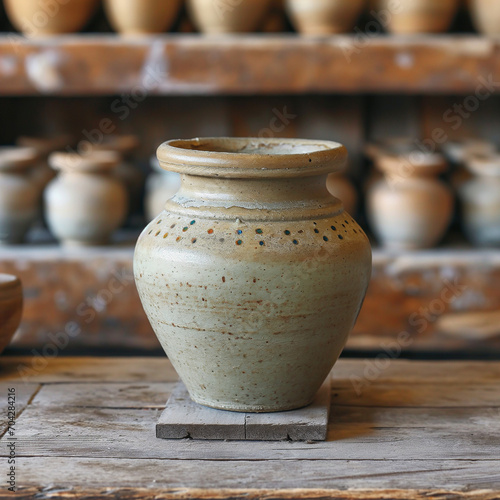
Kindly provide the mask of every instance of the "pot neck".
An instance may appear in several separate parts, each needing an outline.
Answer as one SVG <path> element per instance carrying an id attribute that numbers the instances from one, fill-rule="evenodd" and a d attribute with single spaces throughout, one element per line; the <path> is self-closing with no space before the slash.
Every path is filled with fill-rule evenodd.
<path id="1" fill-rule="evenodd" d="M 339 213 L 343 210 L 342 202 L 330 195 L 326 187 L 326 174 L 307 177 L 238 179 L 205 177 L 182 174 L 181 179 L 181 187 L 177 194 L 165 205 L 169 212 L 185 216 L 195 216 L 199 218 L 253 221 L 280 220 L 302 220 L 323 218 Z"/>

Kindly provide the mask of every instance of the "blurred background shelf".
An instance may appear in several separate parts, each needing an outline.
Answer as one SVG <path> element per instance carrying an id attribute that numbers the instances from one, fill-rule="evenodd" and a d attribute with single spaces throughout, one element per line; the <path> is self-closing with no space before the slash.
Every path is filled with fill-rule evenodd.
<path id="1" fill-rule="evenodd" d="M 453 94 L 474 93 L 480 84 L 479 75 L 493 82 L 500 81 L 500 40 L 473 35 L 429 35 L 409 37 L 393 36 L 362 37 L 357 35 L 348 35 L 309 39 L 292 34 L 270 35 L 237 35 L 224 37 L 178 34 L 129 39 L 115 35 L 76 35 L 27 40 L 15 34 L 0 35 L 0 96 L 38 95 L 42 94 L 65 96 L 111 95 L 147 88 L 150 95 L 221 95 L 343 93 Z"/>
<path id="2" fill-rule="evenodd" d="M 500 300 L 500 252 L 493 250 L 476 250 L 461 245 L 426 251 L 398 253 L 375 249 L 373 277 L 364 306 L 347 348 L 350 354 L 378 353 L 384 357 L 416 356 L 443 357 L 498 357 L 500 353 L 500 322 L 497 317 L 487 332 L 475 319 L 476 328 L 458 332 L 448 326 L 456 314 L 495 311 Z M 2 249 L 0 271 L 18 274 L 25 284 L 25 308 L 23 324 L 11 348 L 11 352 L 50 355 L 54 352 L 68 354 L 160 354 L 161 350 L 142 309 L 134 283 L 132 265 L 133 247 L 137 231 L 119 233 L 116 245 L 111 247 L 68 249 L 48 243 Z"/>

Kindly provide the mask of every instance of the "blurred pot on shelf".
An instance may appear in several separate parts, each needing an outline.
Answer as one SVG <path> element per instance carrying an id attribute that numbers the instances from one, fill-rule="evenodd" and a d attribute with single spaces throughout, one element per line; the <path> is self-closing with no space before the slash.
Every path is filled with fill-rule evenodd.
<path id="1" fill-rule="evenodd" d="M 287 30 L 287 23 L 285 15 L 285 11 L 284 0 L 271 0 L 271 6 L 268 12 L 264 17 L 260 30 L 266 33 L 279 33 L 283 32 Z"/>
<path id="2" fill-rule="evenodd" d="M 351 31 L 365 6 L 365 0 L 286 0 L 286 9 L 294 26 L 301 34 L 314 36 L 319 35 L 329 35 L 339 33 L 343 33 Z"/>
<path id="3" fill-rule="evenodd" d="M 14 147 L 0 147 L 0 244 L 12 244 L 21 243 L 39 213 L 40 188 L 32 177 L 30 170 L 35 166 L 38 159 L 37 151 L 31 148 L 12 146 Z"/>
<path id="4" fill-rule="evenodd" d="M 355 214 L 358 201 L 358 194 L 354 185 L 346 176 L 341 173 L 331 173 L 327 179 L 327 189 L 331 195 L 341 200 L 344 206 L 344 209 L 350 214 Z"/>
<path id="5" fill-rule="evenodd" d="M 272 0 L 240 0 L 233 2 L 206 0 L 187 0 L 188 11 L 191 19 L 199 31 L 209 34 L 217 34 L 256 31 L 263 21 L 271 6 Z"/>
<path id="6" fill-rule="evenodd" d="M 468 3 L 473 23 L 475 28 L 484 35 L 493 36 L 500 34 L 500 3 L 496 0 L 468 0 Z"/>
<path id="7" fill-rule="evenodd" d="M 390 33 L 397 34 L 443 33 L 449 30 L 456 14 L 460 3 L 459 0 L 399 0 L 395 3 L 394 0 L 376 0 L 376 10 L 379 11 L 379 16 L 386 18 L 386 27 Z"/>
<path id="8" fill-rule="evenodd" d="M 45 192 L 45 203 L 48 225 L 53 234 L 65 244 L 76 246 L 100 245 L 108 243 L 112 234 L 124 221 L 127 211 L 127 195 L 125 187 L 113 174 L 121 159 L 117 153 L 107 151 L 90 153 L 84 156 L 73 153 L 54 153 L 48 158 L 52 167 L 60 171 L 58 177 L 51 182 Z"/>
<path id="9" fill-rule="evenodd" d="M 78 32 L 85 26 L 96 11 L 99 3 L 99 0 L 65 0 L 64 2 L 49 0 L 3 0 L 6 12 L 10 20 L 14 27 L 29 37 Z"/>
<path id="10" fill-rule="evenodd" d="M 181 184 L 180 174 L 176 172 L 170 172 L 161 168 L 156 157 L 152 157 L 150 163 L 154 172 L 148 176 L 146 183 L 145 210 L 146 216 L 149 221 L 153 219 L 163 211 L 166 201 L 175 195 L 179 189 Z"/>
<path id="11" fill-rule="evenodd" d="M 408 250 L 433 247 L 442 239 L 450 223 L 453 211 L 454 200 L 450 189 L 436 177 L 448 167 L 443 155 L 432 153 L 411 156 L 406 155 L 394 156 L 390 155 L 377 157 L 376 162 L 377 167 L 385 177 L 373 183 L 369 189 L 367 214 L 374 233 L 384 246 L 394 249 Z"/>
<path id="12" fill-rule="evenodd" d="M 108 19 L 113 29 L 118 32 L 128 35 L 139 35 L 161 33 L 170 29 L 175 21 L 179 13 L 182 4 L 182 0 L 104 0 L 104 8 Z"/>
<path id="13" fill-rule="evenodd" d="M 500 153 L 470 155 L 466 160 L 466 165 L 473 177 L 460 185 L 459 194 L 462 204 L 464 230 L 468 238 L 477 245 L 486 246 L 500 246 Z"/>
<path id="14" fill-rule="evenodd" d="M 22 318 L 23 300 L 23 293 L 21 281 L 16 276 L 5 274 L 0 274 L 0 355 L 11 341 L 20 324 Z"/>

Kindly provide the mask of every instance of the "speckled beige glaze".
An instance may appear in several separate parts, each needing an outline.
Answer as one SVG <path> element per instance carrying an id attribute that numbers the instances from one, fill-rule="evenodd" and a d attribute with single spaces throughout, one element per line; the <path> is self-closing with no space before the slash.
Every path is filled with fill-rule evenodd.
<path id="1" fill-rule="evenodd" d="M 22 286 L 20 280 L 15 276 L 4 274 L 0 274 L 0 354 L 10 342 L 20 323 L 22 314 L 23 300 Z"/>
<path id="2" fill-rule="evenodd" d="M 134 259 L 134 274 L 144 308 L 163 347 L 196 402 L 216 408 L 248 412 L 278 411 L 301 407 L 310 403 L 341 352 L 358 314 L 370 278 L 371 252 L 368 240 L 353 218 L 344 212 L 341 202 L 330 195 L 326 188 L 326 175 L 343 167 L 346 160 L 346 148 L 333 142 L 278 139 L 196 139 L 165 143 L 157 150 L 161 165 L 166 169 L 183 173 L 181 189 L 167 204 L 165 211 L 150 223 L 139 238 Z"/>
<path id="3" fill-rule="evenodd" d="M 169 29 L 174 22 L 179 12 L 182 2 L 181 0 L 104 0 L 104 6 L 107 17 L 114 30 L 124 34 L 129 34 L 133 35 L 142 34 L 160 33 Z"/>
<path id="4" fill-rule="evenodd" d="M 123 223 L 127 210 L 127 196 L 125 188 L 121 182 L 113 176 L 113 169 L 119 164 L 120 156 L 112 152 L 96 152 L 83 156 L 70 153 L 53 153 L 49 158 L 49 162 L 54 169 L 60 170 L 59 176 L 50 183 L 45 192 L 45 201 L 47 220 L 49 227 L 54 235 L 64 243 L 70 245 L 100 245 L 108 242 L 112 233 Z"/>
<path id="5" fill-rule="evenodd" d="M 3 0 L 6 12 L 10 20 L 14 27 L 28 36 L 40 36 L 76 32 L 82 29 L 95 12 L 98 5 L 98 0 L 68 0 L 55 2 L 52 0 Z"/>
<path id="6" fill-rule="evenodd" d="M 13 244 L 22 242 L 27 232 L 37 217 L 39 210 L 40 189 L 36 182 L 32 177 L 30 170 L 36 163 L 38 159 L 38 154 L 33 148 L 19 147 L 0 147 L 0 244 Z"/>
<path id="7" fill-rule="evenodd" d="M 480 155 L 472 155 L 466 159 L 466 165 L 473 178 L 461 184 L 459 192 L 463 207 L 463 221 L 465 231 L 469 239 L 477 245 L 490 246 L 500 246 L 500 154 L 495 153 Z"/>
<path id="8" fill-rule="evenodd" d="M 236 33 L 237 32 L 250 32 L 257 29 L 271 6 L 272 0 L 241 0 L 235 1 L 191 0 L 187 0 L 187 6 L 190 17 L 192 21 L 199 31 L 209 34 Z"/>
<path id="9" fill-rule="evenodd" d="M 377 9 L 383 11 L 384 14 L 383 18 L 388 20 L 386 28 L 393 33 L 400 34 L 439 33 L 448 31 L 453 21 L 459 6 L 459 0 L 399 0 L 396 2 L 393 0 L 376 0 Z"/>
<path id="10" fill-rule="evenodd" d="M 308 35 L 326 35 L 338 33 L 344 33 L 352 30 L 365 5 L 365 0 L 286 0 L 286 8 L 293 25 L 301 34 Z"/>
<path id="11" fill-rule="evenodd" d="M 468 0 L 468 4 L 471 12 L 471 16 L 475 27 L 480 33 L 491 36 L 500 34 L 500 5 L 498 0 Z"/>
<path id="12" fill-rule="evenodd" d="M 432 247 L 440 241 L 449 225 L 453 210 L 453 196 L 450 189 L 435 176 L 447 169 L 446 159 L 441 154 L 426 154 L 416 151 L 409 155 L 393 156 L 389 155 L 376 157 L 377 168 L 384 173 L 384 178 L 373 182 L 369 188 L 368 199 L 368 217 L 376 235 L 383 245 L 390 248 L 407 250 Z"/>

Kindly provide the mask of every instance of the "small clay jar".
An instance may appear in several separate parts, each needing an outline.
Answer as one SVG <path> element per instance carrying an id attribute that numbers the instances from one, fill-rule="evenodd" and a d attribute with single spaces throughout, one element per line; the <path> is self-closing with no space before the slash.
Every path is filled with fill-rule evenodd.
<path id="1" fill-rule="evenodd" d="M 173 365 L 186 385 L 193 400 L 201 404 L 225 410 L 259 412 L 291 410 L 310 403 L 340 354 L 358 315 L 371 276 L 371 252 L 368 240 L 360 227 L 344 210 L 341 202 L 330 195 L 326 188 L 326 176 L 345 167 L 347 152 L 343 146 L 335 142 L 292 139 L 242 138 L 205 138 L 171 141 L 159 147 L 158 156 L 162 168 L 182 174 L 181 188 L 139 237 L 134 256 L 134 274 L 141 300 L 153 328 Z"/>
<path id="2" fill-rule="evenodd" d="M 473 24 L 477 30 L 484 35 L 493 36 L 500 34 L 500 3 L 496 0 L 468 0 L 469 10 L 470 8 Z"/>
<path id="3" fill-rule="evenodd" d="M 283 32 L 287 30 L 287 25 L 285 13 L 284 0 L 271 0 L 271 4 L 270 8 L 268 12 L 264 17 L 263 21 L 260 27 L 260 30 L 265 33 L 279 33 Z"/>
<path id="4" fill-rule="evenodd" d="M 179 189 L 181 184 L 180 174 L 176 172 L 170 172 L 161 168 L 156 157 L 152 157 L 150 162 L 153 172 L 146 180 L 145 211 L 148 220 L 152 220 L 163 211 L 166 201 L 173 197 Z"/>
<path id="5" fill-rule="evenodd" d="M 388 31 L 395 34 L 441 33 L 449 30 L 459 7 L 459 0 L 399 0 L 395 2 L 392 0 L 377 0 L 377 10 L 384 12 L 384 18 L 388 18 L 387 27 Z"/>
<path id="6" fill-rule="evenodd" d="M 327 35 L 339 33 L 343 33 L 351 31 L 365 6 L 365 0 L 286 0 L 286 8 L 292 23 L 298 32 L 304 35 Z"/>
<path id="7" fill-rule="evenodd" d="M 78 32 L 84 27 L 96 11 L 98 4 L 98 0 L 67 0 L 63 1 L 43 0 L 3 0 L 6 12 L 13 26 L 27 36 L 31 37 Z"/>
<path id="8" fill-rule="evenodd" d="M 39 214 L 39 199 L 40 191 L 38 185 L 31 176 L 30 169 L 34 167 L 38 159 L 37 151 L 32 148 L 15 147 L 0 147 L 0 244 L 14 244 L 21 243 L 29 229 Z"/>
<path id="9" fill-rule="evenodd" d="M 459 188 L 459 194 L 462 204 L 464 230 L 467 236 L 473 243 L 483 246 L 500 246 L 500 152 L 488 155 L 470 155 L 466 161 L 466 166 L 473 176 L 471 179 L 461 184 Z"/>
<path id="10" fill-rule="evenodd" d="M 23 301 L 23 294 L 21 281 L 15 276 L 4 274 L 0 274 L 0 355 L 12 339 L 20 324 L 22 315 Z"/>
<path id="11" fill-rule="evenodd" d="M 358 201 L 358 195 L 355 187 L 351 181 L 346 176 L 341 173 L 331 173 L 327 179 L 327 188 L 331 195 L 341 200 L 347 213 L 355 215 Z"/>
<path id="12" fill-rule="evenodd" d="M 165 32 L 171 28 L 179 13 L 180 8 L 182 4 L 182 0 L 104 0 L 104 8 L 108 19 L 114 30 L 126 35 L 139 35 L 159 33 Z"/>
<path id="13" fill-rule="evenodd" d="M 239 32 L 251 32 L 257 30 L 263 21 L 271 6 L 272 0 L 239 0 L 235 2 L 207 0 L 187 0 L 188 11 L 192 21 L 198 30 L 204 33 L 211 34 L 236 33 Z"/>
<path id="14" fill-rule="evenodd" d="M 384 174 L 384 178 L 374 182 L 368 190 L 368 217 L 375 235 L 384 246 L 398 250 L 409 250 L 433 247 L 442 239 L 450 223 L 453 211 L 454 200 L 450 189 L 435 176 L 447 170 L 446 158 L 439 154 L 426 154 L 415 151 L 413 154 L 398 156 L 381 156 L 376 159 L 376 166 Z"/>
<path id="15" fill-rule="evenodd" d="M 127 211 L 127 195 L 125 187 L 113 174 L 113 170 L 117 167 L 120 161 L 120 156 L 113 152 L 94 152 L 83 156 L 72 153 L 53 153 L 49 158 L 50 165 L 55 169 L 60 171 L 59 176 L 50 183 L 45 192 L 45 203 L 48 225 L 53 234 L 66 245 L 81 246 L 100 245 L 107 244 L 110 240 L 112 234 L 124 221 Z"/>

